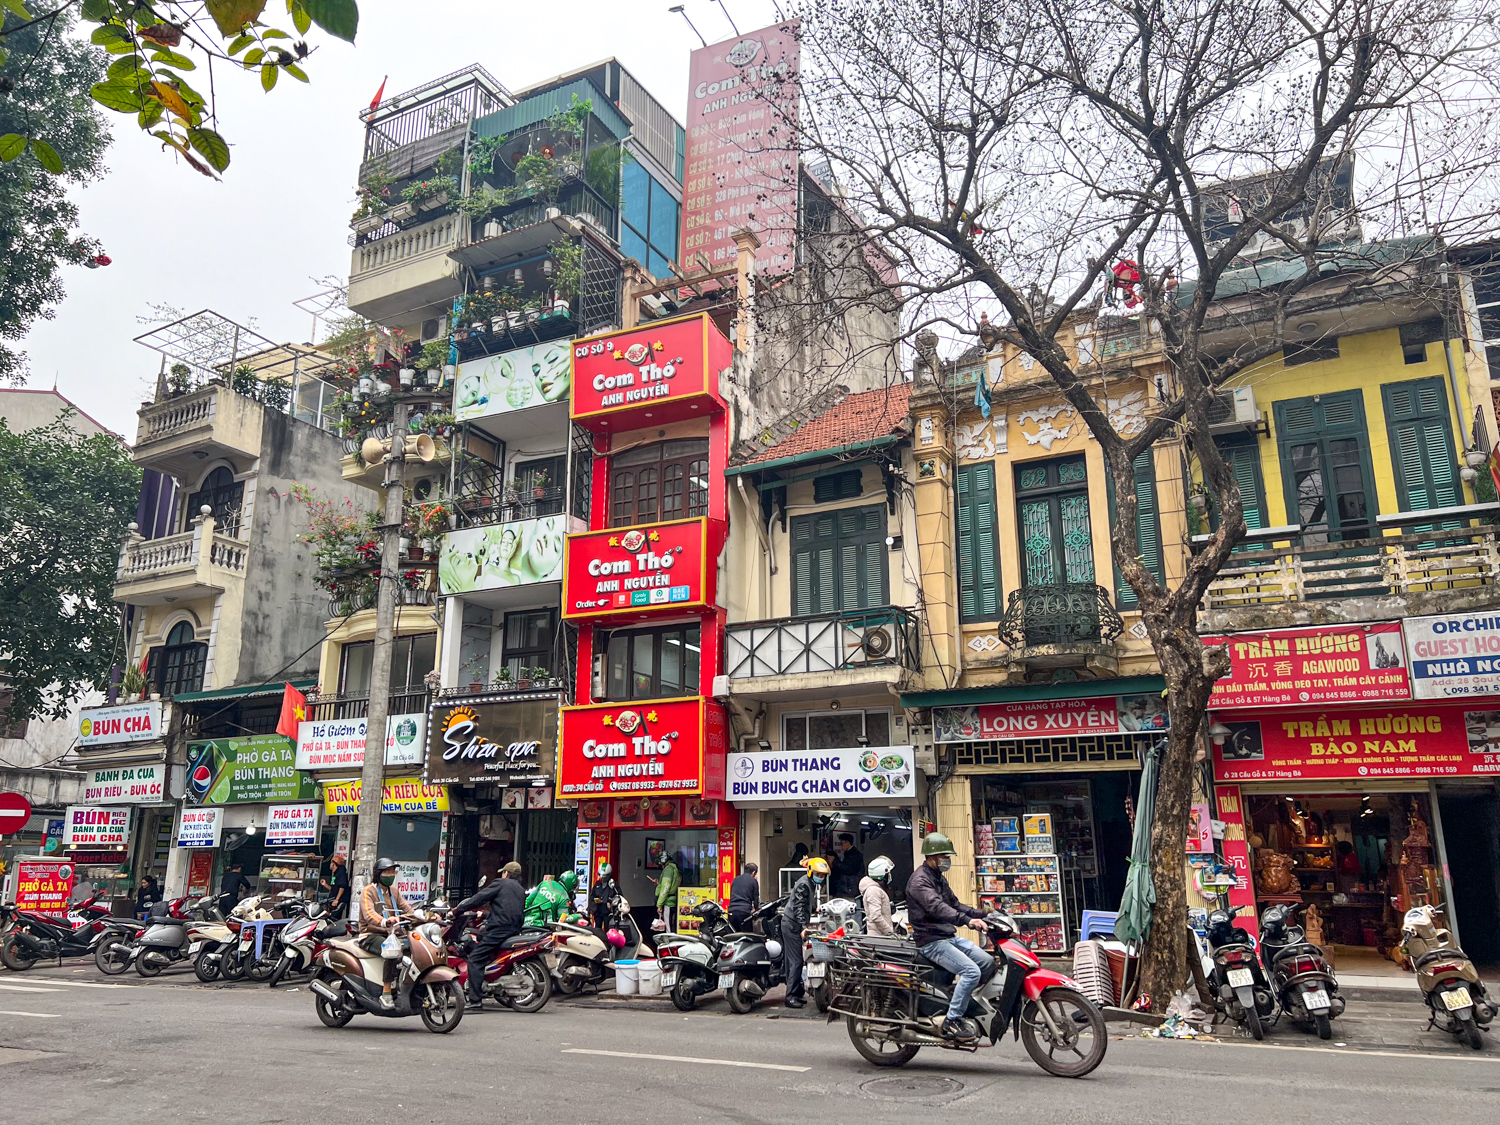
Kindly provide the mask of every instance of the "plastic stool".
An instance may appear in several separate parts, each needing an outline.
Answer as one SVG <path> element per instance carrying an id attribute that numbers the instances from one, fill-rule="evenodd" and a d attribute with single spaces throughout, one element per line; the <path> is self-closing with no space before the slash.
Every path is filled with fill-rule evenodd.
<path id="1" fill-rule="evenodd" d="M 1115 912 L 1092 910 L 1084 910 L 1081 915 L 1079 940 L 1084 941 L 1103 936 L 1114 937 L 1114 927 L 1119 915 Z"/>

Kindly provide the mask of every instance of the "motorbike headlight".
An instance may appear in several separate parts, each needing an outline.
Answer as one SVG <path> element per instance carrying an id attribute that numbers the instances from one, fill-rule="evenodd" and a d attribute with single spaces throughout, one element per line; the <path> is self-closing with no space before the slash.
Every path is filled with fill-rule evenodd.
<path id="1" fill-rule="evenodd" d="M 443 945 L 441 929 L 436 923 L 429 922 L 418 927 L 416 932 L 426 941 L 439 948 Z"/>

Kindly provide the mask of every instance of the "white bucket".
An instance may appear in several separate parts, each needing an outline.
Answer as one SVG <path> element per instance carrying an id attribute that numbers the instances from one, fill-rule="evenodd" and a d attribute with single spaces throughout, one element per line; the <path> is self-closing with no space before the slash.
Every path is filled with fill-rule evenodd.
<path id="1" fill-rule="evenodd" d="M 655 960 L 642 960 L 638 966 L 639 989 L 639 995 L 643 997 L 658 997 L 662 995 L 661 974 L 659 962 Z"/>
<path id="2" fill-rule="evenodd" d="M 615 978 L 616 994 L 624 996 L 638 994 L 639 977 L 638 972 L 641 962 L 634 960 L 623 960 L 615 962 Z"/>

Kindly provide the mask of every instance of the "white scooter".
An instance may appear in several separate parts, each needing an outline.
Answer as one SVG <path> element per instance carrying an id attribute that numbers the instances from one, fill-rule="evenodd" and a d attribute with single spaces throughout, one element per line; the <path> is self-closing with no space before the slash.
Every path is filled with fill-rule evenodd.
<path id="1" fill-rule="evenodd" d="M 676 1008 L 681 1011 L 692 1011 L 699 998 L 717 989 L 719 976 L 713 966 L 723 941 L 734 930 L 717 902 L 705 901 L 694 906 L 689 912 L 700 921 L 696 933 L 658 934 L 655 939 L 662 986 L 669 994 Z"/>
<path id="2" fill-rule="evenodd" d="M 554 945 L 547 951 L 546 958 L 555 989 L 563 996 L 575 995 L 588 984 L 599 985 L 613 976 L 615 960 L 634 958 L 641 943 L 640 933 L 631 915 L 629 904 L 623 896 L 618 896 L 610 903 L 610 925 L 604 936 L 591 927 L 571 922 L 551 922 L 548 927 L 555 935 Z M 608 938 L 616 932 L 621 938 L 618 944 Z"/>

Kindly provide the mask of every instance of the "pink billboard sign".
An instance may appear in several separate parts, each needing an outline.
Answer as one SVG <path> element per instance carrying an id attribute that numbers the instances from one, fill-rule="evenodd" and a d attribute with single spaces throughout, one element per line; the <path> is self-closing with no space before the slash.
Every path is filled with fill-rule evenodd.
<path id="1" fill-rule="evenodd" d="M 690 59 L 686 162 L 680 265 L 690 271 L 704 256 L 714 270 L 733 265 L 736 255 L 732 232 L 750 227 L 762 242 L 756 254 L 757 273 L 785 274 L 793 268 L 797 197 L 798 154 L 795 145 L 798 110 L 799 23 L 795 19 L 693 51 Z"/>

